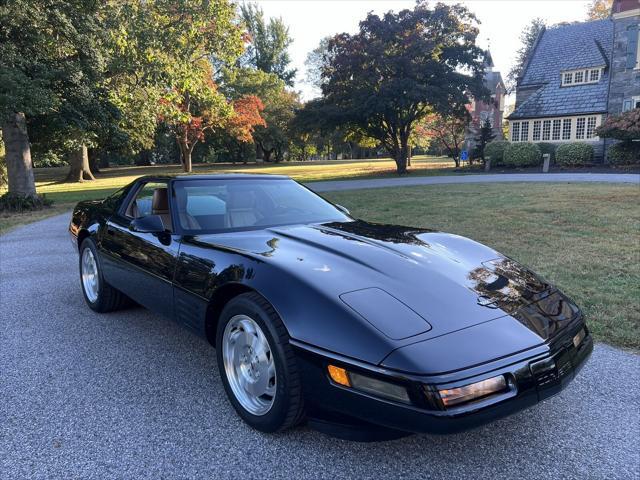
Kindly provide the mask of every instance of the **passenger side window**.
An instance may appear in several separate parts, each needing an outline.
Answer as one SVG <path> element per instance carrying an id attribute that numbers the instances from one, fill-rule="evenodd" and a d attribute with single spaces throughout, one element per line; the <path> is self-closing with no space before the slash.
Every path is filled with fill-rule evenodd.
<path id="1" fill-rule="evenodd" d="M 167 231 L 172 231 L 172 224 L 169 206 L 168 185 L 164 182 L 148 182 L 140 188 L 125 210 L 125 215 L 131 219 L 138 218 L 150 215 L 159 215 L 162 219 L 164 226 Z"/>

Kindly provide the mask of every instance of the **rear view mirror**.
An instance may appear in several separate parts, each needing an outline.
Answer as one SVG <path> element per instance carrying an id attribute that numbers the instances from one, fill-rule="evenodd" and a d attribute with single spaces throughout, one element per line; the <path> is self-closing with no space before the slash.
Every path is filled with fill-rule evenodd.
<path id="1" fill-rule="evenodd" d="M 140 217 L 133 220 L 130 224 L 129 228 L 131 231 L 143 233 L 163 233 L 165 229 L 162 219 L 159 215 L 148 215 L 146 216 Z"/>

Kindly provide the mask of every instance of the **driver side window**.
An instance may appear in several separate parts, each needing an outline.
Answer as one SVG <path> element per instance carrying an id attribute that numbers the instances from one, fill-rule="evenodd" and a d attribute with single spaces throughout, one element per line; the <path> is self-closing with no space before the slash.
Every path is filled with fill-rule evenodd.
<path id="1" fill-rule="evenodd" d="M 166 230 L 172 232 L 172 225 L 169 202 L 167 183 L 163 182 L 148 182 L 141 187 L 125 210 L 125 215 L 129 218 L 133 219 L 151 215 L 157 215 L 161 217 Z"/>

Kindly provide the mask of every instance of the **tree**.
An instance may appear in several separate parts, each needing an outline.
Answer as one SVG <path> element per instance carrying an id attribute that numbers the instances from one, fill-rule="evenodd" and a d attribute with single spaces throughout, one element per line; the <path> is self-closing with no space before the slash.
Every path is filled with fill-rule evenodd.
<path id="1" fill-rule="evenodd" d="M 489 119 L 485 119 L 481 126 L 477 136 L 475 138 L 477 153 L 480 156 L 484 162 L 485 158 L 484 156 L 484 152 L 486 145 L 496 138 L 496 134 L 493 133 L 493 127 Z"/>
<path id="2" fill-rule="evenodd" d="M 323 81 L 322 74 L 329 64 L 329 54 L 330 56 L 329 47 L 331 37 L 324 37 L 316 48 L 310 52 L 308 54 L 305 61 L 306 73 L 305 81 L 320 92 Z"/>
<path id="3" fill-rule="evenodd" d="M 294 118 L 296 109 L 301 107 L 297 94 L 283 89 L 275 94 L 266 102 L 263 116 L 267 126 L 260 126 L 255 129 L 254 138 L 263 156 L 264 162 L 271 162 L 274 154 L 276 162 L 282 161 L 290 140 L 289 130 L 291 122 Z"/>
<path id="4" fill-rule="evenodd" d="M 596 129 L 596 133 L 599 137 L 608 138 L 613 138 L 621 141 L 627 143 L 640 140 L 640 108 L 635 108 L 618 115 L 612 115 L 607 118 L 602 125 Z"/>
<path id="5" fill-rule="evenodd" d="M 589 6 L 587 14 L 589 20 L 607 19 L 610 15 L 612 7 L 613 0 L 592 0 Z"/>
<path id="6" fill-rule="evenodd" d="M 288 48 L 292 42 L 288 28 L 281 18 L 270 18 L 268 24 L 264 18 L 264 11 L 256 4 L 247 3 L 240 6 L 240 13 L 250 38 L 250 42 L 244 54 L 240 59 L 240 64 L 245 67 L 249 66 L 278 76 L 288 86 L 292 87 L 297 70 L 288 68 L 291 61 L 288 52 Z"/>
<path id="7" fill-rule="evenodd" d="M 361 129 L 365 135 L 378 141 L 394 157 L 399 175 L 406 172 L 410 138 L 415 125 L 430 113 L 439 113 L 446 115 L 463 110 L 471 95 L 484 99 L 488 94 L 482 83 L 483 67 L 483 51 L 474 44 L 478 33 L 475 17 L 463 6 L 438 4 L 432 9 L 424 2 L 419 2 L 414 9 L 388 13 L 381 17 L 371 13 L 360 24 L 359 34 L 337 34 L 329 43 L 329 60 L 323 71 L 322 98 L 308 103 L 306 108 L 320 120 Z"/>
<path id="8" fill-rule="evenodd" d="M 287 91 L 285 84 L 276 74 L 248 67 L 237 69 L 225 69 L 223 76 L 222 88 L 228 98 L 240 98 L 244 96 L 254 94 L 263 102 L 264 109 L 261 113 L 266 125 L 257 125 L 253 134 L 254 140 L 264 160 L 270 162 L 274 154 L 277 161 L 282 160 L 289 141 L 288 134 L 290 123 L 294 117 L 296 109 L 300 107 L 299 99 L 295 93 Z"/>
<path id="9" fill-rule="evenodd" d="M 260 98 L 254 95 L 247 95 L 233 101 L 234 114 L 228 122 L 226 128 L 222 133 L 223 140 L 234 159 L 240 160 L 245 145 L 253 141 L 253 134 L 257 126 L 266 127 L 265 121 L 261 116 L 264 106 Z"/>
<path id="10" fill-rule="evenodd" d="M 159 103 L 160 108 L 159 119 L 167 124 L 173 132 L 179 145 L 184 172 L 192 171 L 192 152 L 197 143 L 203 140 L 206 132 L 216 129 L 222 129 L 233 116 L 233 107 L 214 82 L 214 64 L 232 64 L 242 52 L 242 29 L 236 24 L 234 7 L 226 0 L 158 0 L 153 3 L 154 11 L 151 17 L 151 25 L 157 36 L 157 42 L 149 46 L 146 55 L 152 59 L 149 75 L 155 74 L 154 65 L 158 65 L 157 73 L 164 87 Z"/>
<path id="11" fill-rule="evenodd" d="M 104 68 L 102 49 L 104 34 L 100 24 L 110 6 L 101 2 L 74 0 L 63 2 L 52 0 L 38 1 L 17 0 L 0 4 L 0 116 L 7 147 L 6 158 L 10 191 L 19 195 L 34 196 L 35 192 L 30 154 L 28 129 L 34 117 L 48 117 L 40 123 L 49 125 L 49 131 L 66 138 L 69 148 L 80 148 L 88 130 L 104 115 L 106 110 L 98 80 Z"/>
<path id="12" fill-rule="evenodd" d="M 470 119 L 466 113 L 459 115 L 448 115 L 444 116 L 436 114 L 429 115 L 417 128 L 419 134 L 424 137 L 431 138 L 447 151 L 449 156 L 454 160 L 456 168 L 460 166 L 460 154 L 464 141 L 465 133 L 465 129 Z"/>
<path id="13" fill-rule="evenodd" d="M 519 79 L 524 72 L 524 68 L 528 58 L 533 52 L 533 48 L 538 37 L 545 27 L 546 26 L 545 21 L 541 18 L 535 18 L 524 29 L 520 36 L 520 41 L 521 45 L 517 52 L 516 61 L 515 63 L 509 72 L 506 79 L 507 89 L 510 91 L 514 89 Z"/>

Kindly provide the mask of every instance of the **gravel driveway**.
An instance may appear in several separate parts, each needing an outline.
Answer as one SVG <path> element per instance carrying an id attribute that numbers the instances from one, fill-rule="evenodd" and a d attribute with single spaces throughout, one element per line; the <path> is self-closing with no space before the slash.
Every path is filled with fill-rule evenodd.
<path id="1" fill-rule="evenodd" d="M 539 478 L 640 478 L 640 356 L 598 344 L 590 361 L 570 387 L 561 394 L 529 410 L 474 431 L 450 436 L 416 435 L 389 442 L 365 444 L 337 440 L 303 427 L 278 435 L 259 434 L 243 424 L 227 402 L 217 371 L 214 351 L 207 343 L 166 319 L 139 308 L 106 315 L 95 314 L 83 304 L 77 272 L 77 255 L 71 250 L 66 231 L 68 216 L 62 215 L 27 226 L 0 237 L 0 477 L 4 479 L 37 478 Z"/>

